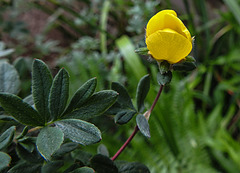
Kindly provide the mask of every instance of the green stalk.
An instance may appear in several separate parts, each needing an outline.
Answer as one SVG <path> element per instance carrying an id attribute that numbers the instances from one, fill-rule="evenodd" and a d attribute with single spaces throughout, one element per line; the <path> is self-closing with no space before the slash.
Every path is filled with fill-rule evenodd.
<path id="1" fill-rule="evenodd" d="M 187 14 L 189 23 L 190 30 L 194 33 L 191 34 L 195 34 L 197 32 L 195 30 L 193 17 L 191 13 L 188 0 L 184 0 L 184 3 L 186 11 L 188 15 Z"/>
<path id="2" fill-rule="evenodd" d="M 210 66 L 208 72 L 207 70 L 207 75 L 205 79 L 204 84 L 203 93 L 204 97 L 209 97 L 209 96 L 211 85 L 213 73 L 213 68 L 211 67 Z M 205 113 L 206 110 L 206 102 L 203 103 L 203 109 Z"/>
<path id="3" fill-rule="evenodd" d="M 233 14 L 237 21 L 240 26 L 240 7 L 238 2 L 240 1 L 232 0 L 223 0 L 225 4 L 226 4 Z"/>
<path id="4" fill-rule="evenodd" d="M 110 7 L 110 2 L 109 0 L 105 0 L 103 4 L 102 12 L 101 13 L 101 17 L 100 24 L 101 30 L 106 31 L 107 31 L 107 20 L 108 14 Z M 101 45 L 101 49 L 102 57 L 106 57 L 107 53 L 107 37 L 106 32 L 101 32 L 100 35 Z"/>
<path id="5" fill-rule="evenodd" d="M 200 12 L 199 10 L 201 17 L 201 22 L 202 24 L 206 24 L 209 21 L 208 18 L 206 6 L 206 1 L 200 0 L 196 0 L 195 3 L 196 3 L 195 5 L 199 8 Z M 206 39 L 204 43 L 205 49 L 206 51 L 204 57 L 206 58 L 203 60 L 207 61 L 209 58 L 208 59 L 210 52 L 210 32 L 209 28 L 205 28 L 204 33 L 204 37 L 205 35 Z"/>

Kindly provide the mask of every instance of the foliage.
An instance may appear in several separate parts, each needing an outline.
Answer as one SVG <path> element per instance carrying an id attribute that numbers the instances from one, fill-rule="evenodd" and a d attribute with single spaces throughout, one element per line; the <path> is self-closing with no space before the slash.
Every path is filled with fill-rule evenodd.
<path id="1" fill-rule="evenodd" d="M 32 67 L 32 95 L 28 96 L 32 99 L 24 100 L 9 92 L 14 92 L 11 88 L 5 87 L 10 85 L 14 86 L 18 86 L 19 80 L 12 81 L 11 77 L 3 80 L 4 84 L 0 93 L 0 100 L 2 111 L 2 118 L 12 117 L 15 122 L 19 125 L 24 126 L 22 133 L 18 136 L 14 137 L 14 132 L 17 130 L 15 126 L 9 127 L 0 137 L 0 149 L 4 151 L 12 142 L 16 143 L 16 153 L 20 159 L 12 166 L 9 172 L 26 171 L 24 172 L 40 171 L 47 171 L 55 167 L 61 168 L 63 165 L 62 160 L 56 159 L 55 152 L 58 157 L 62 149 L 64 154 L 74 150 L 78 147 L 69 142 L 63 143 L 65 137 L 78 144 L 89 145 L 99 142 L 102 139 L 100 130 L 94 125 L 85 121 L 102 114 L 107 110 L 112 113 L 112 108 L 116 114 L 121 114 L 121 118 L 125 120 L 127 115 L 120 113 L 127 108 L 117 106 L 111 107 L 115 102 L 118 104 L 123 102 L 126 107 L 129 103 L 134 112 L 124 123 L 128 122 L 137 111 L 134 107 L 128 94 L 125 88 L 116 82 L 113 88 L 117 91 L 111 90 L 105 90 L 94 93 L 96 86 L 96 78 L 91 79 L 81 86 L 74 95 L 68 105 L 67 104 L 69 89 L 69 77 L 68 73 L 64 68 L 60 69 L 54 78 L 52 76 L 46 64 L 42 60 L 34 59 Z M 84 166 L 90 166 L 98 172 L 118 172 L 125 169 L 148 170 L 140 164 L 132 165 L 127 165 L 123 168 L 118 168 L 115 164 L 109 157 L 103 155 L 107 150 L 98 150 L 101 152 L 91 158 L 90 165 L 88 164 L 76 167 L 71 171 L 82 171 L 78 168 Z M 144 85 L 150 85 L 149 76 L 145 76 L 139 83 L 138 96 L 138 108 L 144 110 L 144 100 L 148 91 L 143 91 Z M 10 163 L 11 159 L 10 153 L 2 152 L 1 154 L 5 161 L 1 163 L 1 170 L 7 170 L 7 167 Z M 3 74 L 7 75 L 17 71 L 13 68 L 3 68 Z M 148 122 L 141 119 L 137 122 L 139 127 L 148 126 Z M 40 131 L 33 136 L 28 134 L 36 130 Z M 21 144 L 30 139 L 34 140 L 30 143 Z M 147 132 L 145 127 L 141 132 L 145 135 Z M 1 64 L 11 67 L 6 61 Z M 73 162 L 69 169 L 76 163 Z M 48 162 L 44 165 L 44 159 Z M 91 169 L 87 169 L 83 171 L 90 171 Z M 62 148 L 66 146 L 69 148 Z M 18 77 L 15 73 L 13 74 Z M 14 142 L 13 139 L 17 140 Z"/>
<path id="2" fill-rule="evenodd" d="M 4 78 L 4 85 L 1 86 L 0 101 L 2 108 L 2 117 L 12 116 L 17 123 L 18 124 L 26 125 L 21 135 L 16 137 L 17 155 L 26 162 L 20 160 L 9 170 L 14 172 L 20 169 L 19 166 L 26 166 L 26 172 L 36 171 L 40 169 L 43 161 L 35 150 L 37 150 L 46 161 L 52 160 L 52 155 L 59 150 L 64 141 L 64 137 L 83 145 L 89 145 L 101 141 L 101 133 L 96 126 L 82 119 L 88 119 L 101 114 L 111 106 L 116 100 L 118 95 L 116 92 L 109 90 L 99 92 L 92 95 L 97 85 L 93 85 L 93 89 L 88 85 L 97 79 L 90 80 L 77 91 L 70 103 L 68 109 L 66 106 L 68 98 L 69 78 L 67 71 L 63 67 L 53 79 L 48 67 L 40 60 L 36 59 L 33 63 L 32 82 L 32 95 L 33 105 L 26 102 L 20 98 L 13 94 L 18 88 L 14 91 L 10 88 L 5 86 L 18 86 L 19 80 L 12 81 L 12 77 Z M 12 126 L 1 135 L 0 145 L 2 150 L 10 145 L 13 141 L 16 127 Z M 7 157 L 11 157 L 6 153 L 2 152 L 2 156 L 6 161 L 1 163 L 1 169 L 6 168 L 10 161 Z M 17 71 L 13 68 L 2 68 L 4 76 Z M 33 131 L 33 129 L 40 129 L 37 136 L 28 136 L 29 132 Z M 36 139 L 30 143 L 21 146 L 21 143 L 29 139 L 33 139 L 33 137 Z M 2 62 L 3 65 L 11 67 L 7 62 Z M 38 158 L 39 162 L 29 164 Z M 96 104 L 96 101 L 101 101 L 102 104 Z M 26 128 L 30 126 L 34 128 L 28 130 Z M 31 146 L 36 143 L 37 148 Z M 63 112 L 66 108 L 67 112 Z M 92 112 L 89 116 L 88 112 Z M 19 75 L 13 74 L 17 77 Z M 74 114 L 71 112 L 78 112 Z"/>

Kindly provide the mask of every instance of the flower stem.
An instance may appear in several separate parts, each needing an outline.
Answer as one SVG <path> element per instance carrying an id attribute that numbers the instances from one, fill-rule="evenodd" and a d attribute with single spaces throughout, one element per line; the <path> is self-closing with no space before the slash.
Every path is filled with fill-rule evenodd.
<path id="1" fill-rule="evenodd" d="M 157 95 L 149 111 L 149 113 L 150 115 L 155 106 L 162 92 L 163 88 L 164 85 L 161 85 Z"/>
<path id="2" fill-rule="evenodd" d="M 135 126 L 134 130 L 130 136 L 126 141 L 116 153 L 111 159 L 113 161 L 117 159 L 117 158 L 123 151 L 128 145 L 137 133 L 139 130 L 138 126 Z M 163 88 L 164 85 L 161 85 L 157 95 L 150 109 L 148 109 L 150 110 L 146 112 L 146 116 L 147 116 L 149 117 L 145 117 L 148 119 L 157 102 L 162 92 Z"/>
<path id="3" fill-rule="evenodd" d="M 138 131 L 139 131 L 138 126 L 135 126 L 133 133 L 131 135 L 121 147 L 117 152 L 111 159 L 113 161 L 118 157 L 127 146 L 131 141 Z"/>
<path id="4" fill-rule="evenodd" d="M 35 127 L 33 128 L 28 130 L 28 133 L 34 132 L 35 131 L 41 128 L 42 127 L 37 126 L 39 127 Z"/>

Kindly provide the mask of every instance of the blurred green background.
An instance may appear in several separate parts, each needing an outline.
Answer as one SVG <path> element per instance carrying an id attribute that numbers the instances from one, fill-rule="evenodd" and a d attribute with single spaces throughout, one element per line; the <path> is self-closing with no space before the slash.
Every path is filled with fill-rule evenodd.
<path id="1" fill-rule="evenodd" d="M 0 61 L 7 60 L 15 66 L 19 73 L 21 81 L 20 97 L 25 97 L 31 93 L 31 63 L 34 58 L 42 59 L 49 65 L 53 73 L 62 67 L 66 68 L 70 75 L 70 95 L 87 80 L 96 76 L 98 80 L 97 90 L 109 89 L 112 81 L 116 81 L 125 85 L 133 99 L 139 79 L 147 73 L 151 74 L 151 88 L 147 98 L 146 107 L 149 108 L 154 99 L 159 87 L 156 81 L 157 64 L 146 56 L 139 56 L 133 52 L 137 48 L 145 46 L 145 27 L 149 19 L 160 10 L 167 9 L 174 9 L 195 38 L 194 48 L 191 54 L 197 61 L 197 69 L 190 73 L 184 73 L 174 72 L 171 84 L 165 88 L 163 93 L 149 120 L 151 135 L 151 139 L 146 139 L 139 133 L 134 139 L 131 144 L 117 160 L 137 161 L 146 164 L 153 173 L 212 172 L 224 172 L 235 173 L 240 172 L 240 108 L 240 0 L 234 0 L 102 0 L 0 0 Z M 115 125 L 112 117 L 102 116 L 92 121 L 102 130 L 103 138 L 100 143 L 106 145 L 112 156 L 117 151 L 131 133 L 135 124 L 134 120 L 123 126 Z M 100 144 L 96 145 L 82 148 L 96 154 L 96 148 Z"/>

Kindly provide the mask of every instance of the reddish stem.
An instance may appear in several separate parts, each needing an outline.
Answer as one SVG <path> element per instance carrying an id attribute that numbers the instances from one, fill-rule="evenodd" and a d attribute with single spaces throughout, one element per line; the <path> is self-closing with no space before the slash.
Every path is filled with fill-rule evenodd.
<path id="1" fill-rule="evenodd" d="M 155 106 L 162 92 L 163 88 L 164 85 L 161 85 L 157 95 L 149 111 L 149 113 L 150 115 Z"/>
<path id="2" fill-rule="evenodd" d="M 131 135 L 127 140 L 121 147 L 117 152 L 111 159 L 113 161 L 118 157 L 127 146 L 131 141 L 138 131 L 139 131 L 138 126 L 135 126 L 133 133 Z"/>
<path id="3" fill-rule="evenodd" d="M 135 126 L 134 130 L 133 132 L 123 145 L 121 147 L 111 159 L 113 161 L 119 156 L 131 141 L 139 130 L 138 126 Z M 163 88 L 164 85 L 161 85 L 157 95 L 150 109 L 147 114 L 147 116 L 151 116 L 150 115 L 156 104 L 162 92 Z"/>

